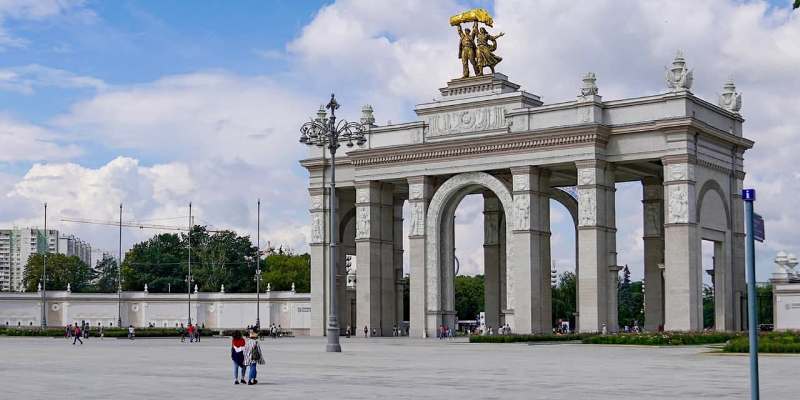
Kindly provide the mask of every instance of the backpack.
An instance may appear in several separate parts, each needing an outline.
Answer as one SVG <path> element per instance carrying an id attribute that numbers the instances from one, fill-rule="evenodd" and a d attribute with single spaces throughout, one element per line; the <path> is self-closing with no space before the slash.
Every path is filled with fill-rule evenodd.
<path id="1" fill-rule="evenodd" d="M 261 360 L 261 357 L 260 346 L 256 343 L 251 352 L 251 360 L 256 362 Z"/>

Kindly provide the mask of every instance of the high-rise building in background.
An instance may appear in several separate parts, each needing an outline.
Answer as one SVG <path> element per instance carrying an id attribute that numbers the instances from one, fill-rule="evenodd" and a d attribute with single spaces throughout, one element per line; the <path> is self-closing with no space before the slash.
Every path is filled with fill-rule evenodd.
<path id="1" fill-rule="evenodd" d="M 90 245 L 72 235 L 60 235 L 58 230 L 31 228 L 15 228 L 9 229 L 0 229 L 0 291 L 22 291 L 25 266 L 30 255 L 45 253 L 60 253 L 70 256 L 77 256 L 85 263 L 91 266 L 91 256 L 92 250 Z"/>

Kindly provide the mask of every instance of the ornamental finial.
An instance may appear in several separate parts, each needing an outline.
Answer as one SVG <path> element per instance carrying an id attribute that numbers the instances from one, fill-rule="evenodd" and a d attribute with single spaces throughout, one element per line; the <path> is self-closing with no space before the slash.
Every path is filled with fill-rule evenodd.
<path id="1" fill-rule="evenodd" d="M 672 89 L 672 91 L 689 91 L 693 82 L 693 71 L 687 68 L 682 50 L 678 50 L 670 68 L 667 68 L 665 79 L 668 87 Z"/>
<path id="2" fill-rule="evenodd" d="M 719 96 L 719 106 L 731 112 L 736 113 L 740 112 L 741 106 L 741 93 L 736 92 L 736 88 L 732 78 L 729 78 L 725 84 L 722 92 Z"/>

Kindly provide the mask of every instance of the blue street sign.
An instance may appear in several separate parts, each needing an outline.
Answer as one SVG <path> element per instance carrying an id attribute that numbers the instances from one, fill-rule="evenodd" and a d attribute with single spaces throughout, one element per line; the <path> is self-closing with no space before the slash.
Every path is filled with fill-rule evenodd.
<path id="1" fill-rule="evenodd" d="M 764 221 L 763 217 L 758 214 L 753 213 L 753 236 L 755 241 L 764 242 L 765 238 L 765 228 Z"/>
<path id="2" fill-rule="evenodd" d="M 744 189 L 742 192 L 742 197 L 744 201 L 755 201 L 756 199 L 756 193 L 755 189 Z"/>

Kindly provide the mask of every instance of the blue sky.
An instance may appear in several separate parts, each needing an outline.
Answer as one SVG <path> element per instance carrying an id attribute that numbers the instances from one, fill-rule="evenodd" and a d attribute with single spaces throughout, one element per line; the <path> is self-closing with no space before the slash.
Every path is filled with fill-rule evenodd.
<path id="1" fill-rule="evenodd" d="M 296 165 L 304 150 L 296 144 L 297 126 L 336 90 L 344 116 L 357 117 L 361 104 L 373 104 L 379 124 L 412 120 L 414 104 L 429 101 L 446 81 L 457 76 L 460 66 L 453 58 L 454 33 L 447 23 L 448 16 L 477 5 L 493 13 L 497 29 L 508 32 L 499 50 L 504 59 L 499 70 L 548 103 L 574 98 L 581 73 L 595 71 L 605 100 L 663 92 L 663 68 L 680 47 L 695 70 L 695 94 L 714 103 L 725 76 L 733 75 L 744 98 L 745 133 L 758 144 L 746 155 L 747 185 L 758 187 L 769 242 L 759 247 L 762 280 L 771 272 L 770 260 L 778 249 L 800 252 L 794 232 L 798 221 L 791 200 L 800 196 L 800 170 L 796 165 L 798 121 L 800 94 L 796 76 L 800 58 L 800 25 L 787 0 L 758 1 L 692 0 L 665 2 L 609 0 L 575 3 L 553 0 L 399 1 L 140 1 L 12 0 L 0 4 L 0 225 L 39 225 L 41 202 L 49 201 L 53 214 L 113 220 L 118 202 L 124 199 L 131 219 L 173 218 L 184 214 L 187 201 L 193 201 L 204 222 L 253 234 L 255 198 L 264 199 L 263 239 L 303 249 L 308 228 L 304 171 Z M 639 187 L 626 184 L 618 188 L 618 244 L 621 263 L 641 264 Z M 472 272 L 480 269 L 479 204 L 466 202 L 460 209 L 459 257 Z M 553 211 L 553 257 L 566 268 L 572 268 L 572 228 L 557 206 Z M 62 225 L 103 248 L 115 248 L 115 240 L 100 228 Z M 129 232 L 124 246 L 146 237 L 146 232 Z"/>

